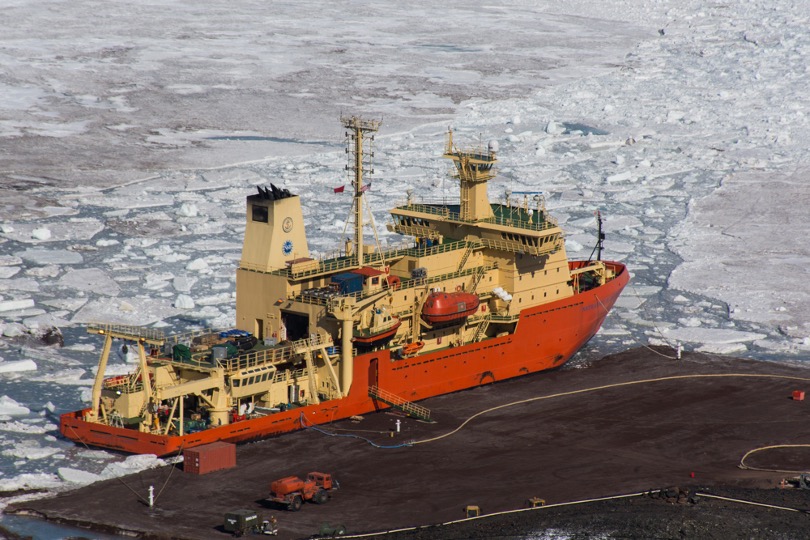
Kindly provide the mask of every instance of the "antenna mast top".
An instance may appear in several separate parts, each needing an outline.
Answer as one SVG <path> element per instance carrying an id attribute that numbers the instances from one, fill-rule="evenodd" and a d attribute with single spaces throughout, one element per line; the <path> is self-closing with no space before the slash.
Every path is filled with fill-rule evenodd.
<path id="1" fill-rule="evenodd" d="M 341 121 L 346 129 L 347 145 L 346 152 L 349 156 L 349 163 L 345 166 L 346 170 L 355 173 L 352 182 L 354 189 L 354 197 L 353 204 L 355 229 L 354 234 L 354 248 L 358 267 L 362 267 L 364 263 L 362 198 L 369 185 L 363 186 L 363 173 L 374 174 L 370 159 L 366 161 L 363 149 L 364 140 L 369 139 L 372 143 L 375 137 L 369 133 L 376 132 L 381 124 L 381 120 L 368 120 L 355 116 L 341 116 Z M 374 155 L 371 150 L 367 155 L 371 159 Z"/>

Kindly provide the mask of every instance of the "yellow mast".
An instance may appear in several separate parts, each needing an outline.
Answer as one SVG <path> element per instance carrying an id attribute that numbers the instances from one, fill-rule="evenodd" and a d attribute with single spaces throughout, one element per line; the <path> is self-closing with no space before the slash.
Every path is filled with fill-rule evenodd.
<path id="1" fill-rule="evenodd" d="M 350 165 L 345 166 L 347 170 L 354 172 L 354 197 L 353 204 L 355 229 L 354 234 L 354 249 L 358 267 L 362 267 L 364 263 L 363 228 L 363 196 L 367 187 L 364 190 L 363 181 L 363 172 L 373 174 L 373 170 L 368 163 L 364 163 L 363 142 L 368 136 L 368 132 L 376 132 L 381 124 L 381 120 L 365 120 L 355 116 L 340 118 L 346 129 L 351 130 L 351 134 L 347 133 L 347 137 L 350 137 L 346 151 L 350 154 Z M 372 152 L 369 157 L 374 157 Z M 373 142 L 373 134 L 371 138 Z"/>
<path id="2" fill-rule="evenodd" d="M 443 157 L 453 160 L 456 168 L 454 176 L 460 183 L 460 216 L 463 221 L 478 221 L 490 219 L 494 216 L 487 194 L 487 182 L 497 176 L 493 167 L 497 161 L 494 148 L 481 149 L 473 151 L 461 151 L 453 143 L 452 130 L 448 130 L 446 147 Z"/>

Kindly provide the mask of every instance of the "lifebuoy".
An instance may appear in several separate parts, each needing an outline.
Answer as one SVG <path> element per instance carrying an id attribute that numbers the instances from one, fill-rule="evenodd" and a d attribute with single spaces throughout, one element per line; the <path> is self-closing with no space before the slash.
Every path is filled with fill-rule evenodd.
<path id="1" fill-rule="evenodd" d="M 460 285 L 457 285 L 455 290 L 457 291 L 455 292 L 461 292 L 462 288 Z"/>
<path id="2" fill-rule="evenodd" d="M 386 281 L 388 285 L 388 287 L 394 290 L 398 290 L 400 288 L 401 282 L 400 278 L 399 277 L 394 275 L 395 276 L 390 275 L 386 277 Z"/>

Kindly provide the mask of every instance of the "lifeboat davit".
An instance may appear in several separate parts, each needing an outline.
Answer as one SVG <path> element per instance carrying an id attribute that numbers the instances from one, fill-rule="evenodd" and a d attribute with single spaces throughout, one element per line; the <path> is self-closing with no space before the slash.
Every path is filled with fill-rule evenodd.
<path id="1" fill-rule="evenodd" d="M 440 292 L 433 292 L 429 294 L 423 306 L 421 315 L 422 319 L 431 324 L 444 323 L 452 323 L 462 320 L 476 312 L 480 302 L 477 294 L 460 291 L 450 293 Z"/>

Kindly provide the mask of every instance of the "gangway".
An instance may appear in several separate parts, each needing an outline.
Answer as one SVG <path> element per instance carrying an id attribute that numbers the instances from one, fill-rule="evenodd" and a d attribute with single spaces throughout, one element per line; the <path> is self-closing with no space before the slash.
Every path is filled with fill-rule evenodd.
<path id="1" fill-rule="evenodd" d="M 392 407 L 403 412 L 409 416 L 430 422 L 430 410 L 424 407 L 408 401 L 390 392 L 380 388 L 375 385 L 369 386 L 368 395 L 373 398 L 387 404 Z"/>

